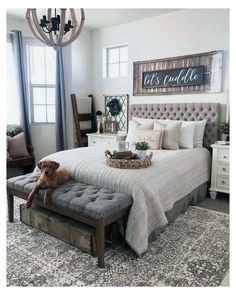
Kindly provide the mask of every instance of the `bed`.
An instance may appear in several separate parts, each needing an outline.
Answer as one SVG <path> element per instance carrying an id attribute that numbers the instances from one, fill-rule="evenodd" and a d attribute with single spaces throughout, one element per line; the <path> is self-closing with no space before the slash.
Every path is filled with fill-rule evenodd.
<path id="1" fill-rule="evenodd" d="M 163 229 L 169 222 L 173 220 L 178 213 L 184 211 L 190 203 L 194 203 L 206 197 L 207 191 L 207 185 L 210 178 L 211 157 L 209 151 L 210 145 L 217 140 L 219 115 L 219 104 L 211 103 L 183 103 L 181 104 L 146 104 L 130 105 L 129 113 L 130 119 L 132 116 L 145 118 L 164 119 L 195 121 L 207 119 L 204 137 L 204 148 L 200 148 L 175 150 L 159 150 L 153 151 L 153 158 L 151 167 L 138 170 L 117 169 L 109 167 L 105 164 L 104 149 L 97 147 L 80 148 L 68 150 L 49 155 L 45 158 L 57 161 L 69 170 L 71 177 L 81 182 L 91 184 L 110 189 L 133 196 L 133 204 L 130 210 L 124 236 L 126 241 L 135 252 L 139 255 L 145 252 L 148 247 L 148 240 L 153 237 Z"/>

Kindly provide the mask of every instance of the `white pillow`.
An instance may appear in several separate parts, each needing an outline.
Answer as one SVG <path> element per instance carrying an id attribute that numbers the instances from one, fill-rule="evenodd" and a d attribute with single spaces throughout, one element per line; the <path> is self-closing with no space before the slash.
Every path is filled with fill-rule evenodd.
<path id="1" fill-rule="evenodd" d="M 164 130 L 163 140 L 162 143 L 162 147 L 165 149 L 175 150 L 179 149 L 180 131 L 182 123 L 183 122 L 177 121 L 168 122 L 168 124 L 165 124 L 161 123 L 157 120 L 155 120 L 154 123 L 154 130 Z"/>
<path id="2" fill-rule="evenodd" d="M 183 123 L 180 130 L 180 136 L 179 147 L 181 148 L 185 148 L 202 147 L 203 145 L 203 138 L 205 129 L 206 121 L 207 120 L 197 121 L 187 121 L 175 120 L 165 119 L 167 120 L 161 119 L 163 120 L 155 120 L 157 121 L 168 125 L 172 122 L 181 122 Z M 140 118 L 136 117 L 132 117 L 132 120 L 140 124 L 153 123 L 155 119 Z M 192 147 L 192 136 L 193 130 L 194 128 L 193 145 Z"/>
<path id="3" fill-rule="evenodd" d="M 181 148 L 192 149 L 194 146 L 194 137 L 196 122 L 192 121 L 171 120 L 168 119 L 164 120 L 156 120 L 159 122 L 168 125 L 174 122 L 180 122 L 182 123 L 180 131 L 180 135 L 179 146 Z"/>
<path id="4" fill-rule="evenodd" d="M 133 120 L 138 123 L 141 124 L 152 123 L 153 125 L 154 119 L 142 118 L 136 117 L 132 117 L 132 121 Z"/>
<path id="5" fill-rule="evenodd" d="M 193 147 L 194 140 L 195 128 L 196 125 L 195 122 L 192 122 L 182 121 L 182 123 L 180 131 L 180 140 L 179 144 L 180 148 L 192 149 Z"/>
<path id="6" fill-rule="evenodd" d="M 206 120 L 201 120 L 203 121 L 197 121 L 193 122 L 195 123 L 195 130 L 193 142 L 193 146 L 196 147 L 203 147 L 203 140 L 205 128 L 206 122 Z"/>
<path id="7" fill-rule="evenodd" d="M 130 143 L 134 142 L 134 132 L 137 127 L 141 125 L 135 121 L 131 120 L 130 119 L 128 129 L 128 133 L 125 141 L 130 142 Z"/>
<path id="8" fill-rule="evenodd" d="M 153 122 L 146 122 L 143 124 L 141 124 L 133 120 L 130 120 L 129 122 L 128 133 L 125 141 L 132 143 L 135 141 L 135 134 L 134 134 L 136 129 L 148 130 L 152 130 L 153 128 Z"/>

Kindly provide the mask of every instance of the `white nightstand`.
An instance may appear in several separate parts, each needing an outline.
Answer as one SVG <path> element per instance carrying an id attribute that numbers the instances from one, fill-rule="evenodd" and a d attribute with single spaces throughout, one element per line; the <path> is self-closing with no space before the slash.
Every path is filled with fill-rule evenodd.
<path id="1" fill-rule="evenodd" d="M 88 135 L 87 133 L 88 139 L 88 146 L 97 146 L 104 147 L 104 149 L 107 149 L 111 151 L 116 150 L 117 150 L 119 141 L 124 141 L 127 135 L 123 133 L 119 134 L 109 133 L 89 133 Z"/>
<path id="2" fill-rule="evenodd" d="M 210 193 L 211 199 L 216 199 L 217 193 L 218 192 L 230 193 L 229 192 L 229 165 L 230 157 L 229 153 L 230 149 L 229 150 L 229 145 L 222 145 L 214 144 L 210 146 L 213 148 L 212 163 L 212 167 L 211 184 Z"/>

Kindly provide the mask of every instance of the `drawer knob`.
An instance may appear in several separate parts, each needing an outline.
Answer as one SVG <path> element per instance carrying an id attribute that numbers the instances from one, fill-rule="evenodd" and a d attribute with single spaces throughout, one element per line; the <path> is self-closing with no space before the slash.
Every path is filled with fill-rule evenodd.
<path id="1" fill-rule="evenodd" d="M 227 156 L 223 156 L 223 158 L 227 158 Z"/>
<path id="2" fill-rule="evenodd" d="M 93 141 L 94 145 L 96 142 L 97 141 Z"/>
<path id="3" fill-rule="evenodd" d="M 220 182 L 223 184 L 225 184 L 225 181 Z"/>
<path id="4" fill-rule="evenodd" d="M 226 171 L 226 168 L 222 168 L 223 171 Z"/>

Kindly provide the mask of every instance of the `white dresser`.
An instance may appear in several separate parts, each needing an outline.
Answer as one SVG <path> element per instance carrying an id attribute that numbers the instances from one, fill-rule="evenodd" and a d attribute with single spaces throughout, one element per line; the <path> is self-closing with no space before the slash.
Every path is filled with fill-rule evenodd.
<path id="1" fill-rule="evenodd" d="M 217 193 L 218 192 L 229 193 L 229 171 L 230 155 L 229 151 L 230 151 L 229 145 L 222 145 L 214 144 L 210 146 L 213 148 L 212 163 L 212 167 L 211 184 L 210 193 L 211 199 L 216 199 Z"/>
<path id="2" fill-rule="evenodd" d="M 104 133 L 89 133 L 88 135 L 87 133 L 88 139 L 88 146 L 97 146 L 104 147 L 104 149 L 107 149 L 111 151 L 112 152 L 113 150 L 117 150 L 119 141 L 124 141 L 127 135 L 126 134 L 122 134 Z"/>

